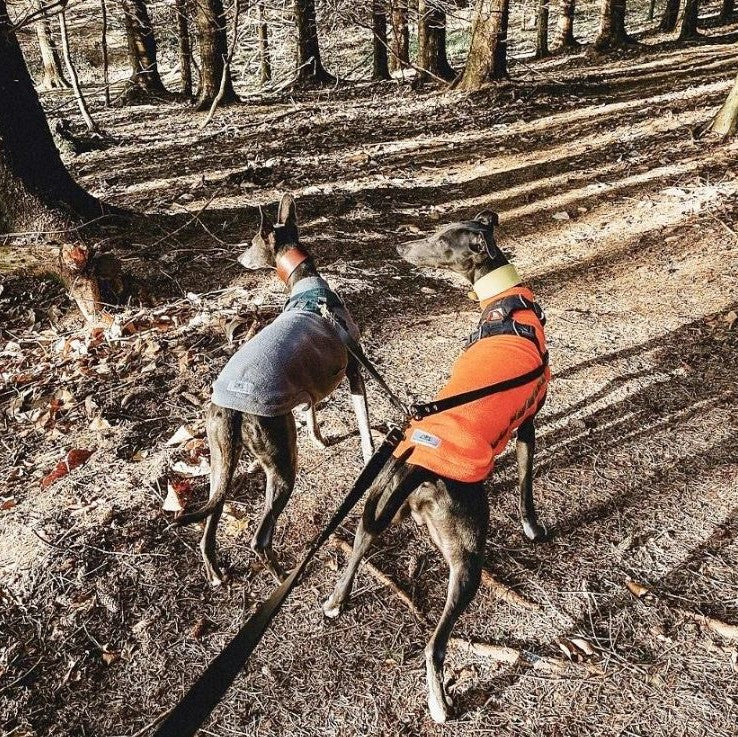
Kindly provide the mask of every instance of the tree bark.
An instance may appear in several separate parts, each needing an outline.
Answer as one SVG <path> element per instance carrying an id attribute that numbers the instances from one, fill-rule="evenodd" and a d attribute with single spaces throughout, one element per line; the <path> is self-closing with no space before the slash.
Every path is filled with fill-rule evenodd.
<path id="1" fill-rule="evenodd" d="M 446 50 L 446 12 L 437 4 L 437 0 L 418 0 L 418 59 L 421 70 L 421 76 L 429 76 L 422 73 L 426 71 L 435 77 L 448 81 L 454 80 L 456 73 L 448 62 Z"/>
<path id="2" fill-rule="evenodd" d="M 387 8 L 384 0 L 372 0 L 372 19 L 373 41 L 373 66 L 372 79 L 376 81 L 385 80 L 390 78 L 388 58 L 387 17 Z"/>
<path id="3" fill-rule="evenodd" d="M 548 38 L 549 10 L 549 0 L 539 0 L 537 15 L 536 53 L 536 58 L 543 58 L 549 55 Z"/>
<path id="4" fill-rule="evenodd" d="M 63 55 L 74 93 L 81 115 L 89 133 L 100 135 L 100 129 L 92 118 L 81 88 L 76 70 L 72 62 L 67 30 L 66 15 L 65 9 L 59 13 L 59 21 Z"/>
<path id="5" fill-rule="evenodd" d="M 509 0 L 477 0 L 470 48 L 465 69 L 459 85 L 460 90 L 475 91 L 486 83 L 503 79 L 507 76 L 507 38 L 509 11 Z"/>
<path id="6" fill-rule="evenodd" d="M 666 32 L 670 32 L 675 30 L 677 24 L 680 4 L 680 0 L 666 0 L 666 4 L 664 10 L 659 26 L 659 30 Z"/>
<path id="7" fill-rule="evenodd" d="M 221 0 L 196 0 L 196 21 L 201 58 L 201 68 L 200 85 L 196 109 L 201 110 L 209 109 L 219 92 L 228 52 L 225 11 Z M 232 82 L 231 73 L 227 70 L 223 97 L 219 104 L 224 105 L 238 101 Z"/>
<path id="8" fill-rule="evenodd" d="M 735 11 L 735 0 L 722 0 L 721 9 L 719 19 L 721 23 L 728 23 L 732 18 Z"/>
<path id="9" fill-rule="evenodd" d="M 191 63 L 192 61 L 192 55 L 189 28 L 188 10 L 186 0 L 175 0 L 175 11 L 177 18 L 178 40 L 178 57 L 180 68 L 180 81 L 182 93 L 187 97 L 191 97 L 193 92 Z"/>
<path id="10" fill-rule="evenodd" d="M 137 88 L 147 94 L 162 95 L 168 94 L 158 72 L 156 43 L 146 5 L 144 0 L 122 0 L 127 39 L 129 63 L 131 68 L 130 86 Z"/>
<path id="11" fill-rule="evenodd" d="M 111 103 L 109 77 L 109 61 L 107 37 L 107 33 L 108 25 L 106 0 L 100 0 L 101 8 L 101 48 L 103 71 L 104 98 L 106 107 L 110 107 Z"/>
<path id="12" fill-rule="evenodd" d="M 738 75 L 734 84 L 725 101 L 711 122 L 707 127 L 706 131 L 709 135 L 725 139 L 735 135 L 738 130 Z"/>
<path id="13" fill-rule="evenodd" d="M 259 2 L 258 7 L 258 30 L 259 50 L 260 68 L 259 72 L 260 76 L 260 82 L 262 87 L 269 83 L 272 78 L 272 72 L 268 32 L 268 26 L 264 2 Z"/>
<path id="14" fill-rule="evenodd" d="M 649 0 L 648 20 L 651 21 L 654 19 L 655 14 L 656 0 Z"/>
<path id="15" fill-rule="evenodd" d="M 604 51 L 620 47 L 631 41 L 625 29 L 625 22 L 626 0 L 602 0 L 600 29 L 594 43 L 594 48 L 598 51 Z"/>
<path id="16" fill-rule="evenodd" d="M 696 38 L 700 35 L 697 30 L 698 14 L 699 9 L 698 0 L 686 0 L 682 11 L 679 38 L 681 40 L 688 40 Z"/>
<path id="17" fill-rule="evenodd" d="M 581 45 L 576 39 L 573 32 L 575 9 L 575 0 L 560 0 L 559 7 L 559 16 L 557 24 L 557 30 L 555 46 L 557 51 L 563 51 L 577 48 Z"/>
<path id="18" fill-rule="evenodd" d="M 391 14 L 392 36 L 391 53 L 389 63 L 391 71 L 397 71 L 409 67 L 409 41 L 408 18 L 409 11 L 408 0 L 390 0 L 391 4 Z"/>
<path id="19" fill-rule="evenodd" d="M 64 76 L 61 66 L 61 62 L 54 42 L 48 17 L 41 0 L 36 0 L 35 5 L 39 17 L 34 24 L 42 60 L 43 76 L 39 87 L 44 90 L 59 89 L 67 89 L 71 86 Z"/>
<path id="20" fill-rule="evenodd" d="M 335 84 L 336 78 L 329 74 L 323 66 L 321 59 L 315 5 L 315 0 L 294 0 L 293 10 L 297 29 L 297 83 L 303 85 L 316 85 Z"/>

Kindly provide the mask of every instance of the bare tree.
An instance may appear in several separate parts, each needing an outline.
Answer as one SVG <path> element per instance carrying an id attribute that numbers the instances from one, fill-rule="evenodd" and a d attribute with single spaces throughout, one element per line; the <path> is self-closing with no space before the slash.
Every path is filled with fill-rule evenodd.
<path id="1" fill-rule="evenodd" d="M 659 25 L 659 30 L 666 32 L 670 32 L 675 30 L 677 23 L 679 14 L 680 0 L 666 0 L 666 4 Z"/>
<path id="2" fill-rule="evenodd" d="M 696 38 L 700 35 L 697 30 L 698 16 L 699 7 L 698 6 L 698 0 L 685 0 L 681 16 L 679 40 L 688 40 Z"/>
<path id="3" fill-rule="evenodd" d="M 109 77 L 109 60 L 107 36 L 108 26 L 108 21 L 106 0 L 100 0 L 101 12 L 101 48 L 103 71 L 104 98 L 106 107 L 110 107 L 111 103 Z"/>
<path id="4" fill-rule="evenodd" d="M 422 75 L 426 71 L 435 77 L 450 81 L 457 75 L 448 62 L 446 50 L 446 13 L 438 0 L 418 0 L 418 60 Z"/>
<path id="5" fill-rule="evenodd" d="M 735 135 L 738 130 L 738 75 L 735 82 L 728 95 L 725 101 L 711 122 L 706 126 L 705 131 L 708 135 L 721 138 L 723 140 Z"/>
<path id="6" fill-rule="evenodd" d="M 602 0 L 600 28 L 594 43 L 594 48 L 599 51 L 603 51 L 619 47 L 631 41 L 625 29 L 626 0 Z"/>
<path id="7" fill-rule="evenodd" d="M 271 58 L 270 55 L 268 31 L 268 25 L 266 15 L 266 11 L 263 0 L 258 3 L 258 37 L 259 41 L 260 79 L 261 86 L 265 86 L 272 78 Z"/>
<path id="8" fill-rule="evenodd" d="M 563 51 L 578 48 L 580 45 L 574 36 L 573 30 L 575 10 L 575 0 L 560 0 L 559 7 L 559 16 L 557 26 L 557 31 L 555 45 L 557 51 Z"/>
<path id="9" fill-rule="evenodd" d="M 372 0 L 371 4 L 372 10 L 373 54 L 373 67 L 372 80 L 385 80 L 390 78 L 388 58 L 387 17 L 387 6 L 385 0 Z"/>
<path id="10" fill-rule="evenodd" d="M 391 14 L 392 38 L 390 64 L 390 70 L 395 71 L 409 67 L 410 62 L 409 57 L 409 40 L 408 17 L 409 13 L 408 0 L 390 0 Z"/>
<path id="11" fill-rule="evenodd" d="M 122 0 L 122 5 L 127 38 L 129 63 L 131 68 L 131 76 L 129 80 L 129 89 L 155 95 L 167 95 L 158 70 L 156 44 L 145 0 Z"/>
<path id="12" fill-rule="evenodd" d="M 321 60 L 315 5 L 315 0 L 294 0 L 293 10 L 297 29 L 297 82 L 301 84 L 316 85 L 335 84 L 336 79 L 326 71 Z"/>
<path id="13" fill-rule="evenodd" d="M 43 75 L 40 85 L 43 90 L 60 89 L 67 89 L 71 86 L 64 76 L 61 66 L 61 62 L 53 38 L 50 24 L 47 13 L 41 0 L 36 0 L 35 4 L 38 17 L 34 24 L 42 60 Z"/>
<path id="14" fill-rule="evenodd" d="M 175 0 L 175 11 L 177 19 L 178 49 L 178 57 L 180 69 L 181 92 L 187 97 L 191 97 L 193 92 L 192 77 L 192 55 L 189 28 L 189 18 L 187 0 Z"/>
<path id="15" fill-rule="evenodd" d="M 536 55 L 536 58 L 543 58 L 549 55 L 548 38 L 549 10 L 549 0 L 539 0 L 538 4 L 537 13 Z"/>
<path id="16" fill-rule="evenodd" d="M 460 89 L 468 91 L 478 90 L 485 83 L 505 78 L 507 74 L 507 37 L 509 13 L 509 0 L 477 0 L 472 31 L 470 48 L 464 72 L 459 84 Z"/>
<path id="17" fill-rule="evenodd" d="M 727 23 L 731 21 L 735 10 L 735 0 L 722 0 L 720 14 L 719 19 L 721 23 Z"/>
<path id="18" fill-rule="evenodd" d="M 228 48 L 225 11 L 221 0 L 195 0 L 197 28 L 201 59 L 200 87 L 195 109 L 205 110 L 210 108 L 214 99 L 219 94 L 224 75 L 223 94 L 218 104 L 225 105 L 238 101 L 232 82 L 230 71 L 225 68 L 229 52 Z"/>

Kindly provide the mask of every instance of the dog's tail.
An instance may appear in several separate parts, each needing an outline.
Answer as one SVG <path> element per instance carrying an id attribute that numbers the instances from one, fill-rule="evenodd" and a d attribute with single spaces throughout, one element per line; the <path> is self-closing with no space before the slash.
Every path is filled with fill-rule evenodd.
<path id="1" fill-rule="evenodd" d="M 222 489 L 219 489 L 203 506 L 196 510 L 185 514 L 181 514 L 175 518 L 174 523 L 178 526 L 183 526 L 204 520 L 208 517 L 225 501 L 227 489 L 227 485 L 223 485 Z"/>
<path id="2" fill-rule="evenodd" d="M 405 462 L 414 449 L 410 448 L 398 458 L 393 457 L 383 470 L 373 485 L 373 488 L 365 504 L 362 519 L 364 529 L 370 534 L 376 536 L 385 530 L 390 524 L 408 497 L 417 487 L 417 481 L 409 481 L 407 477 L 411 469 Z M 383 503 L 378 515 L 377 511 L 380 503 L 385 497 L 386 487 L 397 473 L 403 474 Z"/>

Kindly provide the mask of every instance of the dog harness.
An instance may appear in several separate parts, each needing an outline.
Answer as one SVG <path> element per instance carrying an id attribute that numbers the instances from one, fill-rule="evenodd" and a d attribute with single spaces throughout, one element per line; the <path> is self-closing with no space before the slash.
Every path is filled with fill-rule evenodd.
<path id="1" fill-rule="evenodd" d="M 399 457 L 410 449 L 409 462 L 427 469 L 441 476 L 468 483 L 482 481 L 492 473 L 495 459 L 504 449 L 513 432 L 539 409 L 545 397 L 550 372 L 547 368 L 543 375 L 523 386 L 510 389 L 411 423 L 394 455 Z M 481 300 L 482 312 L 478 328 L 467 339 L 464 351 L 454 364 L 450 379 L 435 398 L 442 399 L 510 379 L 533 370 L 547 361 L 544 331 L 545 315 L 535 301 L 530 289 L 519 284 Z"/>
<path id="2" fill-rule="evenodd" d="M 348 359 L 346 348 L 330 321 L 322 317 L 326 310 L 358 341 L 359 331 L 341 300 L 321 277 L 308 277 L 296 283 L 280 315 L 241 347 L 230 359 L 214 383 L 212 400 L 216 405 L 262 416 L 284 415 L 298 405 L 313 405 L 328 396 L 344 378 Z"/>

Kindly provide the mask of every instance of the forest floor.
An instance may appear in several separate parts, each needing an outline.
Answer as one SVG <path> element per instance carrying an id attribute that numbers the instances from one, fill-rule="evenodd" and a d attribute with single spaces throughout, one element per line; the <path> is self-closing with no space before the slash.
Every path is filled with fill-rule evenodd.
<path id="1" fill-rule="evenodd" d="M 441 729 L 426 714 L 423 649 L 445 600 L 446 568 L 425 534 L 409 522 L 387 533 L 370 561 L 410 595 L 421 617 L 366 571 L 360 572 L 350 606 L 337 622 L 325 621 L 320 608 L 346 558 L 336 547 L 325 548 L 202 733 L 206 735 L 664 735 L 734 735 L 738 721 L 738 411 L 738 144 L 694 140 L 693 129 L 713 115 L 735 76 L 735 36 L 683 48 L 656 41 L 612 58 L 577 55 L 528 65 L 528 77 L 467 98 L 388 83 L 254 101 L 220 111 L 204 131 L 186 106 L 175 103 L 96 112 L 113 143 L 68 161 L 82 184 L 110 202 L 148 213 L 117 255 L 149 284 L 157 306 L 112 311 L 113 325 L 90 331 L 53 281 L 6 273 L 0 299 L 2 390 L 0 560 L 0 734 L 134 736 L 174 704 L 273 586 L 247 545 L 261 506 L 263 477 L 244 473 L 219 529 L 219 548 L 232 580 L 216 591 L 204 581 L 197 545 L 200 529 L 166 530 L 172 516 L 161 509 L 168 484 L 206 461 L 202 422 L 211 382 L 251 325 L 277 313 L 285 297 L 274 275 L 242 271 L 234 259 L 258 226 L 257 204 L 273 203 L 284 190 L 296 195 L 304 241 L 363 329 L 365 346 L 395 388 L 426 399 L 442 384 L 478 314 L 461 284 L 446 275 L 419 271 L 398 259 L 394 245 L 490 206 L 501 214 L 500 240 L 547 309 L 553 380 L 540 420 L 534 493 L 553 539 L 536 547 L 524 541 L 517 518 L 513 460 L 506 452 L 488 485 L 491 514 L 487 566 L 493 577 L 539 607 L 527 608 L 484 586 L 456 627 L 457 638 L 512 647 L 528 654 L 513 664 L 455 647 L 446 661 L 457 717 Z M 347 391 L 343 386 L 318 411 L 330 448 L 317 452 L 299 430 L 300 469 L 295 492 L 279 524 L 275 549 L 287 565 L 293 564 L 361 469 L 359 445 Z M 86 462 L 43 489 L 40 483 L 70 449 L 94 451 Z M 394 411 L 370 381 L 370 410 L 378 438 Z M 196 436 L 186 444 L 166 444 L 183 424 Z M 194 478 L 192 505 L 205 498 L 205 478 Z M 350 541 L 356 515 L 340 533 Z"/>

